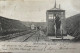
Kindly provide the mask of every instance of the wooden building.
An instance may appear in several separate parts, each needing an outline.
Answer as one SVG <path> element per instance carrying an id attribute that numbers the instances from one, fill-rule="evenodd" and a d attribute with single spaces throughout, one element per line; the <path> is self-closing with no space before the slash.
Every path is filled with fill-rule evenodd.
<path id="1" fill-rule="evenodd" d="M 61 37 L 62 35 L 66 35 L 66 33 L 65 29 L 64 29 L 66 25 L 65 24 L 65 10 L 63 10 L 60 8 L 60 4 L 58 9 L 56 6 L 56 2 L 55 0 L 55 4 L 54 8 L 51 9 L 46 11 L 46 15 L 47 27 L 47 34 L 48 36 L 52 36 Z"/>

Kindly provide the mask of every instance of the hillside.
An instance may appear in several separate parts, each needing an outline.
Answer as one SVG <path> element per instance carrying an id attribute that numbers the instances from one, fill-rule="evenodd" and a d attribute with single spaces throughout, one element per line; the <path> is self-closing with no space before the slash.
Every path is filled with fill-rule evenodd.
<path id="1" fill-rule="evenodd" d="M 75 39 L 80 39 L 80 14 L 76 14 L 76 15 L 70 17 L 66 19 L 66 26 L 67 34 L 68 34 L 75 37 Z"/>
<path id="2" fill-rule="evenodd" d="M 0 16 L 0 28 L 3 30 L 13 30 L 16 29 L 14 30 L 20 29 L 18 30 L 22 29 L 25 29 L 27 27 L 23 24 L 22 23 L 22 22 L 18 20 L 10 19 Z"/>

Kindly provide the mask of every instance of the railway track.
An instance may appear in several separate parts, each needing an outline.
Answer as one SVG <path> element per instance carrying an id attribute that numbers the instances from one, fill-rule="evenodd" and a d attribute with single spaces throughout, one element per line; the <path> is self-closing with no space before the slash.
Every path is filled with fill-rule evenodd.
<path id="1" fill-rule="evenodd" d="M 30 32 L 26 33 L 28 32 L 23 32 L 18 34 L 18 33 L 11 35 L 11 38 L 10 35 L 2 37 L 0 37 L 0 41 L 4 41 L 13 42 L 31 42 L 29 41 L 33 42 L 44 41 L 46 39 L 47 39 L 44 34 L 43 31 L 32 31 Z M 16 35 L 17 35 L 17 36 L 16 37 Z M 13 37 L 12 38 L 12 36 L 13 36 Z"/>
<path id="2" fill-rule="evenodd" d="M 36 32 L 31 33 L 28 35 L 31 35 L 27 37 L 23 42 L 24 42 L 30 38 L 34 35 L 35 35 Z"/>
<path id="3" fill-rule="evenodd" d="M 4 41 L 17 38 L 17 37 L 21 36 L 32 33 L 35 31 L 27 31 L 29 32 L 26 31 L 24 32 L 17 33 L 11 34 L 9 34 L 5 36 L 0 36 L 0 41 Z"/>
<path id="4" fill-rule="evenodd" d="M 29 41 L 34 42 L 45 41 L 46 38 L 47 40 L 46 35 L 43 34 L 42 31 L 37 31 L 35 32 L 31 34 L 29 34 L 31 35 L 22 42 L 31 42 Z"/>

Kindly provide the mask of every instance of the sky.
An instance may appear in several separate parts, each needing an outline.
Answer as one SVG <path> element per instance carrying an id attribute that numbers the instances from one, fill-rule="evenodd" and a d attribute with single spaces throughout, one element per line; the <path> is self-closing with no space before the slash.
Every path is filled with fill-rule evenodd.
<path id="1" fill-rule="evenodd" d="M 0 16 L 6 17 L 12 19 L 14 19 L 23 21 L 27 21 L 40 22 L 45 22 L 46 20 L 46 11 L 54 7 L 55 0 L 0 0 Z M 80 7 L 79 3 L 80 5 L 80 0 L 75 0 L 77 1 L 71 0 L 56 0 L 57 4 L 57 6 L 58 8 L 60 3 L 61 5 L 61 9 L 66 10 L 66 18 L 67 18 L 76 14 L 80 13 Z"/>

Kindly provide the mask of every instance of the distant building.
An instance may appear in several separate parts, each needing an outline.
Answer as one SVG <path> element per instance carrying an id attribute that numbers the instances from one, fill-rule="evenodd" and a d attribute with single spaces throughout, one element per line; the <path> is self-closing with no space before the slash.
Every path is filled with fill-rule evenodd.
<path id="1" fill-rule="evenodd" d="M 31 26 L 32 31 L 34 28 L 35 30 L 35 25 L 33 23 Z"/>
<path id="2" fill-rule="evenodd" d="M 63 10 L 60 8 L 60 4 L 58 9 L 56 6 L 56 2 L 55 0 L 55 4 L 54 8 L 53 8 L 49 10 L 47 10 L 46 15 L 47 27 L 47 35 L 52 36 L 60 37 L 61 35 L 65 35 L 66 33 L 65 28 L 64 30 L 65 24 L 65 10 Z"/>

